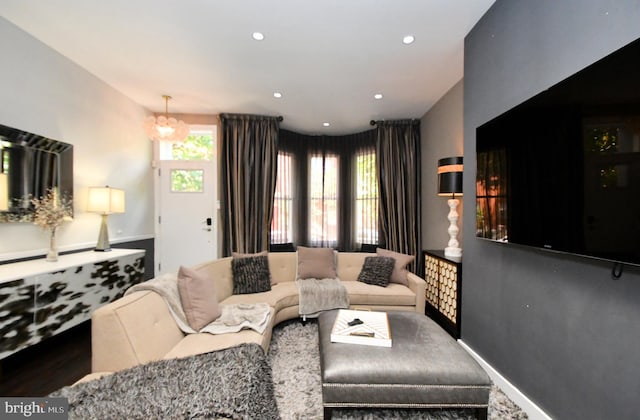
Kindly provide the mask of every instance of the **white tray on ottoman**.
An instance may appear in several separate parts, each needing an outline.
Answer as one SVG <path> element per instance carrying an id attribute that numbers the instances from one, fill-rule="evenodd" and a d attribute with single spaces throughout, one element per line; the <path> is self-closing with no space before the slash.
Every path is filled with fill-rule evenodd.
<path id="1" fill-rule="evenodd" d="M 485 371 L 459 344 L 431 319 L 418 313 L 393 311 L 387 313 L 390 331 L 393 337 L 393 347 L 380 347 L 331 342 L 331 332 L 338 311 L 329 311 L 321 314 L 318 319 L 324 416 L 329 420 L 333 408 L 475 408 L 479 419 L 486 419 L 491 382 Z"/>
<path id="2" fill-rule="evenodd" d="M 387 312 L 365 311 L 343 309 L 339 309 L 331 333 L 331 342 L 368 345 L 376 346 L 391 347 L 392 343 L 387 315 Z M 349 323 L 356 320 L 360 322 L 354 325 Z"/>

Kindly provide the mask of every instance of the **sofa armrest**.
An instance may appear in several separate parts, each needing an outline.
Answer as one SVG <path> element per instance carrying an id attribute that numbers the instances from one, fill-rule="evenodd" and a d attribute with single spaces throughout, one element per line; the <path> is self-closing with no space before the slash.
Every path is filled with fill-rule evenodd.
<path id="1" fill-rule="evenodd" d="M 161 359 L 167 353 L 185 336 L 177 325 L 162 297 L 156 293 L 149 291 L 139 291 L 123 297 L 94 311 L 92 315 L 92 372 L 112 372 L 135 366 L 139 364 Z"/>
<path id="2" fill-rule="evenodd" d="M 415 311 L 424 315 L 425 311 L 425 300 L 426 284 L 425 280 L 413 273 L 408 272 L 407 278 L 408 282 L 408 286 L 416 295 L 416 302 Z"/>

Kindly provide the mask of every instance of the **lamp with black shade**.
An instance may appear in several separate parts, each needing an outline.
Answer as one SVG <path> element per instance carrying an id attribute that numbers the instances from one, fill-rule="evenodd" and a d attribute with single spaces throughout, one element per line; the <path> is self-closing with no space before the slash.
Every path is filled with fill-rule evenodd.
<path id="1" fill-rule="evenodd" d="M 462 250 L 459 246 L 457 238 L 459 231 L 457 224 L 458 218 L 457 206 L 459 205 L 459 201 L 456 196 L 462 196 L 463 162 L 463 156 L 443 158 L 438 161 L 438 195 L 449 197 L 448 203 L 450 210 L 448 214 L 449 226 L 448 231 L 450 238 L 447 246 L 444 251 L 445 256 L 452 257 L 462 257 Z"/>

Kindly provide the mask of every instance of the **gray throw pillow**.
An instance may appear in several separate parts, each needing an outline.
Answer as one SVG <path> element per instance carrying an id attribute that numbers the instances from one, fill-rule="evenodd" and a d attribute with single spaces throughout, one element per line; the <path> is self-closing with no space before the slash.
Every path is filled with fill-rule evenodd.
<path id="1" fill-rule="evenodd" d="M 265 250 L 258 253 L 244 253 L 232 252 L 232 256 L 234 259 L 237 258 L 244 258 L 260 256 L 267 256 L 267 262 L 268 260 L 268 251 Z M 277 283 L 271 275 L 270 278 L 271 283 L 272 287 L 273 285 L 278 284 Z"/>
<path id="2" fill-rule="evenodd" d="M 364 283 L 374 285 L 385 287 L 388 285 L 395 265 L 395 259 L 390 257 L 370 256 L 365 258 L 363 266 L 357 280 Z"/>
<path id="3" fill-rule="evenodd" d="M 264 292 L 271 290 L 270 271 L 269 272 L 268 258 L 265 254 L 260 256 L 237 258 L 233 258 L 232 263 L 232 272 L 233 294 L 244 294 Z"/>
<path id="4" fill-rule="evenodd" d="M 377 248 L 376 252 L 378 256 L 382 256 L 394 258 L 396 262 L 390 281 L 392 283 L 397 283 L 405 285 L 409 284 L 407 279 L 408 271 L 406 268 L 407 265 L 412 262 L 416 258 L 413 256 L 399 253 L 385 249 Z"/>

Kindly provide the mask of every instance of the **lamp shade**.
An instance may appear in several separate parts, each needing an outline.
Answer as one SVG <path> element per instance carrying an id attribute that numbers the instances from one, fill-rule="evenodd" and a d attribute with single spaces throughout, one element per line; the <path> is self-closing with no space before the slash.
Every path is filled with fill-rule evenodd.
<path id="1" fill-rule="evenodd" d="M 0 173 L 0 211 L 8 211 L 8 176 L 4 173 Z"/>
<path id="2" fill-rule="evenodd" d="M 457 157 L 451 157 L 440 159 L 438 162 L 438 195 L 443 196 L 449 196 L 462 195 L 463 191 L 462 186 L 463 182 L 463 159 L 462 155 Z"/>
<path id="3" fill-rule="evenodd" d="M 90 187 L 89 190 L 87 211 L 106 214 L 119 213 L 125 213 L 125 195 L 124 190 L 112 188 L 107 186 L 105 187 Z"/>

